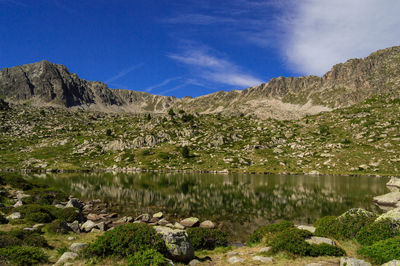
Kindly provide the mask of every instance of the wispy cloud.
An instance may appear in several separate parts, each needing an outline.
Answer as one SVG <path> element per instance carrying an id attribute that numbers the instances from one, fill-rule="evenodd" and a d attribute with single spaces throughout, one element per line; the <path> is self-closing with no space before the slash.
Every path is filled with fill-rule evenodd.
<path id="1" fill-rule="evenodd" d="M 125 76 L 134 70 L 142 66 L 143 66 L 142 62 L 141 64 L 134 65 L 128 68 L 122 70 L 117 74 L 105 81 L 105 83 L 112 83 L 112 82 L 121 78 Z"/>
<path id="2" fill-rule="evenodd" d="M 260 84 L 263 81 L 244 71 L 238 66 L 226 59 L 213 55 L 211 49 L 203 46 L 199 46 L 195 47 L 186 47 L 180 53 L 170 54 L 169 57 L 174 60 L 184 64 L 190 67 L 195 75 L 205 80 L 239 87 L 244 88 Z"/>
<path id="3" fill-rule="evenodd" d="M 171 77 L 173 78 L 168 78 L 158 83 L 151 86 L 144 90 L 147 92 L 150 92 L 154 90 L 155 89 L 161 88 L 166 85 L 173 81 L 180 79 L 182 78 L 180 77 Z"/>
<path id="4" fill-rule="evenodd" d="M 204 84 L 201 83 L 194 79 L 186 79 L 180 84 L 173 87 L 160 92 L 161 93 L 157 93 L 161 95 L 167 95 L 165 94 L 170 93 L 186 87 L 190 85 L 193 85 L 201 87 L 205 87 Z"/>
<path id="5" fill-rule="evenodd" d="M 364 57 L 376 50 L 400 44 L 400 1 L 396 0 L 337 0 L 333 1 L 323 0 L 308 0 L 306 1 L 291 1 L 292 5 L 285 6 L 285 12 L 288 18 L 280 22 L 286 35 L 282 43 L 283 51 L 291 68 L 298 72 L 306 74 L 322 74 L 329 70 L 332 65 L 356 57 Z"/>

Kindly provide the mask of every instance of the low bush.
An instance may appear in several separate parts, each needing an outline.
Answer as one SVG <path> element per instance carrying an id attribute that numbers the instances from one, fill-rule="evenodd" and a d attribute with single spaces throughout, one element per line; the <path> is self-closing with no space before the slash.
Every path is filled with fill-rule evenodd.
<path id="1" fill-rule="evenodd" d="M 38 186 L 34 184 L 33 184 L 20 176 L 19 174 L 13 173 L 7 173 L 7 174 L 3 176 L 3 181 L 4 183 L 9 185 L 14 188 L 24 190 L 24 191 L 27 190 L 33 189 L 33 188 Z"/>
<path id="2" fill-rule="evenodd" d="M 289 221 L 283 221 L 278 223 L 262 226 L 255 230 L 249 237 L 247 242 L 250 243 L 257 243 L 261 242 L 264 238 L 268 236 L 268 235 L 271 236 L 275 233 L 280 232 L 288 228 L 294 228 L 294 223 Z"/>
<path id="3" fill-rule="evenodd" d="M 125 256 L 134 255 L 136 252 L 143 251 L 150 249 L 154 249 L 163 254 L 167 254 L 167 249 L 161 235 L 156 233 L 155 229 L 148 225 L 144 224 L 129 224 L 125 225 L 119 226 L 110 231 L 108 231 L 104 234 L 100 236 L 86 248 L 83 250 L 83 254 L 87 257 L 94 256 L 100 257 L 115 256 L 123 257 Z"/>
<path id="4" fill-rule="evenodd" d="M 156 250 L 152 249 L 149 249 L 144 251 L 140 251 L 136 253 L 132 256 L 128 257 L 128 266 L 150 266 L 148 265 L 155 266 L 164 266 L 168 265 L 168 263 L 165 257 L 160 253 Z"/>
<path id="5" fill-rule="evenodd" d="M 313 235 L 307 231 L 295 228 L 287 228 L 280 232 L 276 233 L 271 241 L 271 252 L 276 253 L 282 251 L 288 252 L 292 254 L 304 256 L 308 255 L 310 243 L 309 245 L 304 239 Z"/>
<path id="6" fill-rule="evenodd" d="M 372 224 L 375 219 L 375 216 L 371 216 L 365 212 L 354 213 L 350 211 L 338 217 L 328 216 L 322 218 L 316 221 L 314 225 L 316 228 L 315 235 L 320 236 L 327 236 L 332 237 L 336 239 L 353 239 L 362 228 Z"/>
<path id="7" fill-rule="evenodd" d="M 368 258 L 374 263 L 378 264 L 382 264 L 395 259 L 398 260 L 400 259 L 400 237 L 397 237 L 379 241 L 369 246 L 362 246 L 358 252 L 359 254 Z"/>
<path id="8" fill-rule="evenodd" d="M 363 245 L 371 245 L 376 242 L 382 240 L 383 240 L 397 236 L 399 236 L 400 234 L 399 228 L 389 219 L 385 219 L 372 223 L 365 227 L 364 227 L 357 233 L 356 238 L 359 243 Z"/>
<path id="9" fill-rule="evenodd" d="M 22 213 L 21 214 L 22 218 L 26 218 L 29 214 L 29 216 L 33 214 L 34 213 L 44 213 L 48 214 L 51 218 L 51 220 L 54 220 L 56 217 L 55 213 L 56 214 L 58 210 L 56 207 L 48 205 L 28 204 L 27 205 L 23 205 L 14 209 L 13 211 Z"/>
<path id="10" fill-rule="evenodd" d="M 80 211 L 76 208 L 71 207 L 69 208 L 58 209 L 56 213 L 55 214 L 57 218 L 57 219 L 66 221 L 67 222 L 72 222 L 76 220 L 78 221 L 82 221 L 83 220 L 83 216 Z"/>
<path id="11" fill-rule="evenodd" d="M 338 257 L 343 256 L 345 255 L 345 251 L 342 249 L 338 247 L 323 243 L 324 244 L 311 244 L 308 248 L 308 255 L 313 257 L 324 256 L 334 256 Z"/>
<path id="12" fill-rule="evenodd" d="M 48 233 L 55 234 L 66 234 L 71 230 L 68 226 L 66 222 L 62 220 L 55 220 L 45 226 L 45 228 Z"/>
<path id="13" fill-rule="evenodd" d="M 209 229 L 205 228 L 195 227 L 196 228 L 191 228 L 187 229 L 187 232 L 190 240 L 195 250 L 196 249 L 206 249 L 211 250 L 217 247 L 222 246 L 227 246 L 228 244 L 228 234 L 219 229 Z"/>
<path id="14" fill-rule="evenodd" d="M 26 192 L 28 194 L 32 196 L 24 199 L 25 202 L 31 204 L 50 205 L 54 203 L 54 202 L 67 201 L 69 196 L 65 193 L 61 191 L 51 188 L 36 187 Z"/>
<path id="15" fill-rule="evenodd" d="M 26 236 L 23 240 L 23 244 L 28 246 L 37 247 L 41 247 L 46 248 L 50 247 L 47 241 L 43 236 L 36 234 Z"/>
<path id="16" fill-rule="evenodd" d="M 13 246 L 14 247 L 1 248 L 0 251 L 0 256 L 4 257 L 6 260 L 14 264 L 22 266 L 34 265 L 38 264 L 47 263 L 48 261 L 48 256 L 39 248 L 35 247 L 31 247 Z"/>
<path id="17" fill-rule="evenodd" d="M 54 218 L 51 214 L 50 214 L 46 212 L 35 212 L 33 213 L 29 213 L 25 215 L 25 217 L 28 222 L 43 223 L 48 223 L 55 219 Z"/>
<path id="18" fill-rule="evenodd" d="M 13 246 L 22 245 L 22 241 L 18 238 L 14 236 L 8 234 L 4 232 L 0 233 L 0 248 L 4 248 L 6 247 Z"/>

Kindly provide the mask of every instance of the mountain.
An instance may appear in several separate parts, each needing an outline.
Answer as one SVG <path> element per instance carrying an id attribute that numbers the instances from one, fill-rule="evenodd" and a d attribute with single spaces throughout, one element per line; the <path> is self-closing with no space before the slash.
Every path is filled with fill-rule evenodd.
<path id="1" fill-rule="evenodd" d="M 358 103 L 374 95 L 400 91 L 400 45 L 375 52 L 363 59 L 351 59 L 344 63 L 335 65 L 331 70 L 321 77 L 314 76 L 273 78 L 269 82 L 243 90 L 222 91 L 207 95 L 194 98 L 186 97 L 181 99 L 128 90 L 110 89 L 103 82 L 81 80 L 76 74 L 70 73 L 65 66 L 51 63 L 46 61 L 9 68 L 5 68 L 0 71 L 0 96 L 11 102 L 27 102 L 37 106 L 61 106 L 74 109 L 79 108 L 109 112 L 164 113 L 170 108 L 184 109 L 189 112 L 208 113 L 219 113 L 233 115 L 243 114 L 256 116 L 262 118 L 291 119 L 301 118 L 306 115 L 348 106 Z"/>

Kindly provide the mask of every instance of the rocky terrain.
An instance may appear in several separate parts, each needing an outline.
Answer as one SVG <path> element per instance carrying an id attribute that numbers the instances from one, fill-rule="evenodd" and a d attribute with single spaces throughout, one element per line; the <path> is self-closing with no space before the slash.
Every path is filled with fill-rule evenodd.
<path id="1" fill-rule="evenodd" d="M 399 94 L 393 93 L 370 98 L 353 106 L 298 119 L 281 121 L 272 119 L 263 120 L 250 116 L 230 116 L 224 115 L 187 113 L 182 110 L 175 109 L 168 114 L 149 114 L 109 113 L 90 111 L 82 111 L 50 107 L 38 107 L 12 104 L 4 111 L 0 111 L 0 169 L 56 171 L 79 170 L 96 170 L 103 169 L 125 171 L 153 170 L 170 171 L 178 170 L 199 171 L 277 173 L 345 174 L 360 175 L 399 175 L 400 165 L 400 103 Z"/>
<path id="2" fill-rule="evenodd" d="M 184 110 L 192 113 L 196 112 L 202 114 L 254 115 L 260 118 L 291 119 L 297 119 L 309 114 L 315 114 L 335 108 L 350 106 L 378 94 L 399 93 L 400 83 L 400 47 L 393 47 L 378 51 L 363 59 L 353 59 L 341 64 L 336 65 L 322 77 L 312 76 L 293 78 L 273 78 L 267 83 L 241 91 L 233 90 L 228 92 L 222 91 L 195 98 L 186 97 L 181 99 L 170 97 L 152 95 L 147 93 L 127 90 L 111 89 L 104 83 L 80 79 L 76 74 L 70 73 L 66 67 L 45 61 L 11 68 L 5 68 L 0 71 L 0 96 L 5 97 L 8 101 L 38 106 L 55 106 L 76 109 L 86 109 L 106 112 L 157 113 L 165 114 L 171 108 Z"/>

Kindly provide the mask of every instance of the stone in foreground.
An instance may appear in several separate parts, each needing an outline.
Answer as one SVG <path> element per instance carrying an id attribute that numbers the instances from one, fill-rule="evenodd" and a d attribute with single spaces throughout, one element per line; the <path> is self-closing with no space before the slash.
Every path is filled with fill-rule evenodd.
<path id="1" fill-rule="evenodd" d="M 191 218 L 187 218 L 181 221 L 180 224 L 186 227 L 195 227 L 199 225 L 199 223 L 200 223 L 198 218 L 194 217 L 189 217 Z"/>
<path id="2" fill-rule="evenodd" d="M 245 260 L 242 258 L 234 256 L 235 257 L 230 257 L 228 260 L 228 261 L 230 264 L 243 263 Z"/>
<path id="3" fill-rule="evenodd" d="M 6 217 L 8 220 L 13 220 L 20 219 L 21 217 L 21 213 L 19 212 L 15 212 Z"/>
<path id="4" fill-rule="evenodd" d="M 382 265 L 383 266 L 400 266 L 400 260 L 394 260 L 390 261 Z"/>
<path id="5" fill-rule="evenodd" d="M 188 262 L 194 258 L 194 250 L 187 234 L 184 230 L 172 229 L 168 227 L 162 226 L 155 226 L 154 228 L 157 233 L 161 234 L 164 240 L 171 257 L 175 261 L 184 262 Z"/>
<path id="6" fill-rule="evenodd" d="M 296 227 L 299 229 L 308 231 L 312 233 L 315 233 L 316 228 L 314 226 L 304 225 L 297 225 Z"/>
<path id="7" fill-rule="evenodd" d="M 84 243 L 73 243 L 69 248 L 70 251 L 77 253 L 81 250 L 88 246 L 88 244 Z"/>
<path id="8" fill-rule="evenodd" d="M 330 245 L 335 246 L 335 242 L 332 240 L 328 238 L 322 237 L 313 236 L 309 239 L 306 239 L 305 241 L 310 244 L 318 244 L 316 245 L 322 244 L 326 244 Z"/>
<path id="9" fill-rule="evenodd" d="M 379 205 L 388 206 L 396 206 L 396 205 L 400 200 L 400 192 L 391 192 L 386 194 L 374 197 L 373 200 L 375 202 Z"/>
<path id="10" fill-rule="evenodd" d="M 55 265 L 62 265 L 69 261 L 76 259 L 78 256 L 78 254 L 74 252 L 65 252 L 59 259 L 56 263 Z"/>
<path id="11" fill-rule="evenodd" d="M 214 229 L 216 227 L 214 223 L 212 221 L 208 220 L 205 220 L 207 221 L 202 221 L 204 222 L 200 223 L 200 227 L 210 229 Z"/>
<path id="12" fill-rule="evenodd" d="M 385 219 L 389 219 L 395 222 L 400 222 L 400 207 L 393 209 L 379 216 L 376 220 L 377 221 L 379 221 Z"/>
<path id="13" fill-rule="evenodd" d="M 255 261 L 259 261 L 263 263 L 271 263 L 273 262 L 273 258 L 271 257 L 255 256 L 252 259 Z"/>
<path id="14" fill-rule="evenodd" d="M 371 264 L 370 263 L 363 260 L 358 259 L 354 258 L 346 257 L 342 257 L 340 260 L 340 266 L 371 266 Z"/>

